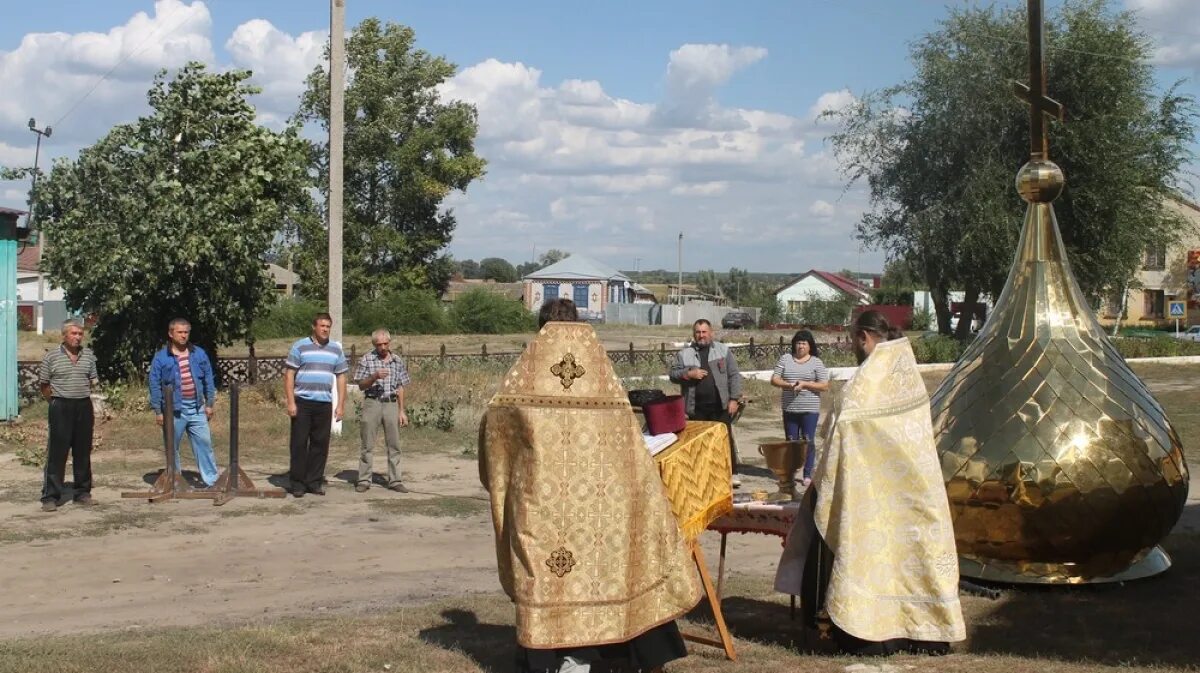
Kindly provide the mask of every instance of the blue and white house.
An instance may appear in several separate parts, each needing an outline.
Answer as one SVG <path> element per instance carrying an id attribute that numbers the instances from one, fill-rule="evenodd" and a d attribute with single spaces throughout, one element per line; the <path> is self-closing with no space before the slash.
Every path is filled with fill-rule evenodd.
<path id="1" fill-rule="evenodd" d="M 636 284 L 625 274 L 596 260 L 573 253 L 567 258 L 527 275 L 523 278 L 526 307 L 535 312 L 547 301 L 561 297 L 571 299 L 576 305 L 582 317 L 598 319 L 604 316 L 606 307 L 610 304 L 633 304 L 639 295 Z"/>

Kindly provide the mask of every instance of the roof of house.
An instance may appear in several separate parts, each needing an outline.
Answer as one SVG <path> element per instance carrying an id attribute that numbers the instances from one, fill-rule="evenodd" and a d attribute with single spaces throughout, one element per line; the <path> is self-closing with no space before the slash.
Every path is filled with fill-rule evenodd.
<path id="1" fill-rule="evenodd" d="M 854 281 L 836 273 L 811 269 L 777 290 L 776 294 L 793 286 L 811 276 L 815 276 L 826 284 L 846 294 L 864 299 L 869 297 L 869 289 Z"/>
<path id="2" fill-rule="evenodd" d="M 19 216 L 28 214 L 25 211 L 19 210 L 6 207 L 0 206 L 0 215 Z"/>
<path id="3" fill-rule="evenodd" d="M 276 286 L 299 285 L 301 282 L 300 276 L 292 271 L 273 263 L 266 263 L 265 266 L 273 281 Z"/>
<path id="4" fill-rule="evenodd" d="M 39 245 L 26 245 L 24 246 L 18 245 L 17 268 L 20 271 L 29 271 L 34 272 L 38 271 L 38 254 L 40 247 Z"/>
<path id="5" fill-rule="evenodd" d="M 546 279 L 551 280 L 617 280 L 632 282 L 630 278 L 621 272 L 600 262 L 582 255 L 573 254 L 560 261 L 526 275 L 523 279 L 534 280 Z"/>
<path id="6" fill-rule="evenodd" d="M 470 280 L 451 280 L 448 284 L 446 291 L 441 296 L 442 301 L 453 302 L 462 294 L 475 289 L 479 289 L 498 294 L 518 302 L 524 298 L 524 286 L 522 282 L 508 283 L 500 283 L 490 280 L 468 279 Z"/>

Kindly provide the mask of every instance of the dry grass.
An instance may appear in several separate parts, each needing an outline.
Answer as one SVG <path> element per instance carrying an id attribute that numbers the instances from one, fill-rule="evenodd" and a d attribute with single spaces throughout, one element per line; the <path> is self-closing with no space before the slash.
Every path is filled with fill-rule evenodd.
<path id="1" fill-rule="evenodd" d="M 964 601 L 971 638 L 950 656 L 938 658 L 895 657 L 884 662 L 847 659 L 807 646 L 816 641 L 787 616 L 786 600 L 771 591 L 769 577 L 732 575 L 727 584 L 726 617 L 738 637 L 739 662 L 724 662 L 714 649 L 693 647 L 691 657 L 668 667 L 672 673 L 818 671 L 875 670 L 992 673 L 1074 673 L 1109 668 L 1136 671 L 1194 671 L 1200 650 L 1190 612 L 1200 600 L 1200 535 L 1180 532 L 1164 541 L 1176 564 L 1165 576 L 1122 586 L 1008 590 L 998 602 L 968 596 Z M 296 620 L 228 627 L 182 628 L 0 642 L 0 673 L 35 670 L 75 672 L 103 670 L 186 673 L 246 673 L 254 671 L 511 671 L 513 641 L 512 608 L 501 596 L 487 595 L 398 610 L 382 615 Z M 404 450 L 461 454 L 474 445 L 476 422 L 503 372 L 487 368 L 461 368 L 413 381 L 410 401 L 455 401 L 455 427 L 447 433 L 430 427 L 405 432 Z M 149 413 L 134 409 L 104 424 L 104 442 L 97 454 L 98 476 L 116 484 L 137 483 L 158 464 L 161 436 Z M 276 385 L 264 384 L 243 395 L 241 439 L 245 461 L 262 469 L 282 471 L 287 462 L 287 423 Z M 1193 465 L 1200 463 L 1200 419 L 1193 384 L 1200 366 L 1138 366 L 1134 368 L 1145 378 L 1173 419 Z M 456 517 L 485 516 L 487 504 L 479 499 L 440 497 L 373 500 L 368 505 L 375 514 Z M 108 511 L 102 506 L 82 534 L 105 535 L 122 529 L 155 527 L 171 516 L 162 510 Z M 747 429 L 778 424 L 776 392 L 764 383 L 751 383 L 746 388 L 755 401 L 742 419 Z M 31 515 L 15 518 L 0 530 L 0 544 L 58 536 Z M 37 472 L 29 467 L 10 474 L 0 500 L 36 501 Z M 331 448 L 338 461 L 358 455 L 357 425 L 352 417 Z M 220 517 L 304 513 L 309 503 L 289 503 L 277 507 L 221 511 Z M 227 415 L 219 414 L 213 429 L 219 455 L 228 441 Z M 25 416 L 30 424 L 44 423 L 44 405 L 34 405 Z M 696 611 L 692 628 L 702 627 L 704 610 Z M 0 454 L 13 451 L 9 439 Z"/>
<path id="2" fill-rule="evenodd" d="M 466 518 L 478 516 L 489 511 L 489 503 L 485 498 L 437 496 L 423 499 L 409 498 L 368 501 L 372 512 L 383 513 L 388 515 Z"/>
<path id="3" fill-rule="evenodd" d="M 45 518 L 31 519 L 37 515 L 19 517 L 27 521 L 25 526 L 14 526 L 18 517 L 11 517 L 4 525 L 0 526 L 0 544 L 5 544 L 47 540 L 71 537 L 100 537 L 124 530 L 152 528 L 169 520 L 170 516 L 166 512 L 154 510 L 124 511 L 116 510 L 103 513 L 100 517 L 84 526 L 59 527 L 48 525 Z M 190 525 L 182 527 L 178 526 L 173 527 L 173 532 L 201 532 L 199 528 Z"/>
<path id="4" fill-rule="evenodd" d="M 928 671 L 936 673 L 1078 673 L 1108 669 L 1128 671 L 1194 671 L 1200 654 L 1189 612 L 1200 598 L 1200 538 L 1177 535 L 1166 542 L 1178 565 L 1163 577 L 1122 586 L 1043 589 L 1010 589 L 996 602 L 971 596 L 964 599 L 970 638 L 947 657 L 896 656 L 882 661 L 830 655 L 811 634 L 789 618 L 785 598 L 770 591 L 770 578 L 731 576 L 723 611 L 737 638 L 738 662 L 725 662 L 716 649 L 690 645 L 691 656 L 667 667 L 673 673 L 768 673 L 870 671 Z M 393 671 L 506 673 L 513 670 L 513 607 L 501 596 L 489 594 L 400 609 L 381 615 L 291 620 L 231 627 L 181 628 L 0 642 L 0 673 L 25 673 L 36 660 L 38 669 L 74 673 L 109 670 L 149 673 L 240 673 L 279 671 L 358 673 Z M 707 610 L 702 605 L 683 626 L 686 632 L 705 630 Z"/>

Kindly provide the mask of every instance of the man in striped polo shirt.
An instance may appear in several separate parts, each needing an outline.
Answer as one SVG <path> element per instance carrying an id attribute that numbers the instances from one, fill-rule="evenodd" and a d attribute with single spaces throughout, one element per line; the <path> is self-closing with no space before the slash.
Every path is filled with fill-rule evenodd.
<path id="1" fill-rule="evenodd" d="M 290 445 L 290 467 L 291 491 L 294 497 L 303 497 L 306 492 L 324 496 L 324 474 L 328 453 L 332 420 L 343 418 L 346 390 L 346 373 L 349 367 L 340 343 L 329 341 L 333 318 L 327 313 L 320 313 L 313 319 L 311 336 L 296 341 L 292 346 L 286 361 L 284 388 L 288 414 L 291 418 Z M 333 402 L 333 386 L 337 384 L 337 401 L 335 409 Z"/>
<path id="2" fill-rule="evenodd" d="M 186 431 L 203 483 L 211 488 L 219 477 L 213 449 L 209 422 L 213 416 L 216 399 L 215 377 L 210 359 L 202 348 L 190 342 L 191 325 L 185 318 L 175 318 L 168 325 L 169 343 L 154 355 L 149 372 L 149 389 L 150 403 L 160 427 L 164 425 L 164 401 L 161 388 L 165 384 L 172 385 L 174 444 L 176 448 L 176 470 L 180 469 L 180 443 Z"/>
<path id="3" fill-rule="evenodd" d="M 92 403 L 90 397 L 91 390 L 98 380 L 96 358 L 91 350 L 82 346 L 84 332 L 82 323 L 75 318 L 64 322 L 62 328 L 62 345 L 46 353 L 39 368 L 39 382 L 41 394 L 49 403 L 48 419 L 49 437 L 41 500 L 43 511 L 55 511 L 63 495 L 66 460 L 69 452 L 73 462 L 73 495 L 75 503 L 86 506 L 92 505 L 92 475 L 90 457 L 93 439 L 94 419 Z"/>

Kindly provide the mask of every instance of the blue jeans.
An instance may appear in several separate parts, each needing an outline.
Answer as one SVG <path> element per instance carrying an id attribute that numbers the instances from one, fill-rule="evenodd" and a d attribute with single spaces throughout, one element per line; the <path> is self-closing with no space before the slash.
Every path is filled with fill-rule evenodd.
<path id="1" fill-rule="evenodd" d="M 798 440 L 802 433 L 807 442 L 808 449 L 802 476 L 807 479 L 811 478 L 815 462 L 816 450 L 814 436 L 818 422 L 819 414 L 814 412 L 783 412 L 783 418 L 786 440 Z"/>
<path id="2" fill-rule="evenodd" d="M 217 470 L 208 421 L 203 405 L 193 406 L 185 400 L 185 408 L 175 410 L 173 421 L 176 452 L 176 470 L 181 471 L 180 460 L 181 442 L 185 430 L 204 484 L 210 486 L 214 485 L 219 477 Z"/>

